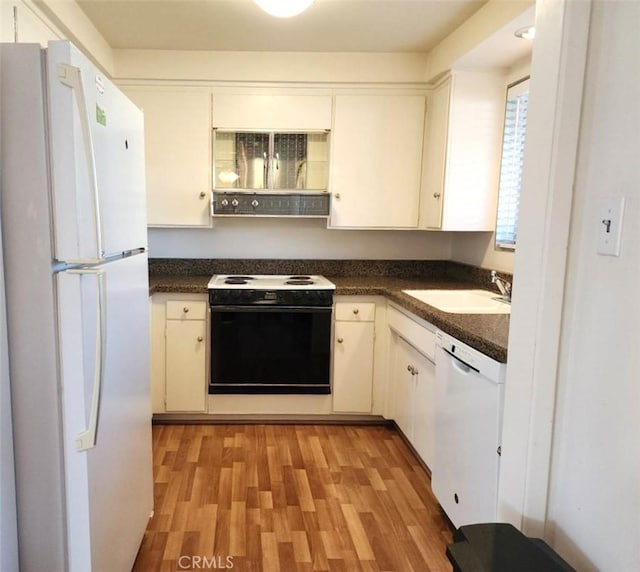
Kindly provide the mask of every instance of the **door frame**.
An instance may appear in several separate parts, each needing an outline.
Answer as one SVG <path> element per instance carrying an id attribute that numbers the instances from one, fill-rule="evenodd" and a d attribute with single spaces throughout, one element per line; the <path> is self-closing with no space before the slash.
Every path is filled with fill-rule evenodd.
<path id="1" fill-rule="evenodd" d="M 532 59 L 528 130 L 523 175 L 518 241 L 515 258 L 513 308 L 510 327 L 498 510 L 498 520 L 510 522 L 529 535 L 544 536 L 547 513 L 553 432 L 569 236 L 580 126 L 591 9 L 591 0 L 538 0 L 536 4 L 536 36 Z"/>

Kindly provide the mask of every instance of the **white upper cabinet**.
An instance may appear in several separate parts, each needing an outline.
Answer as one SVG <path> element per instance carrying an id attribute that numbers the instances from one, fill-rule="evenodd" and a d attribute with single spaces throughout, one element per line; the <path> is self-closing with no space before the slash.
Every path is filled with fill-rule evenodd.
<path id="1" fill-rule="evenodd" d="M 334 122 L 331 139 L 330 186 L 333 196 L 329 228 L 417 228 L 418 220 L 425 107 L 425 97 L 421 95 L 336 95 L 334 106 Z"/>
<path id="2" fill-rule="evenodd" d="M 214 128 L 237 130 L 303 130 L 307 131 L 320 130 L 327 130 L 331 128 L 331 117 L 332 107 L 331 96 L 317 95 L 284 95 L 242 94 L 213 94 L 213 107 L 212 124 Z"/>
<path id="3" fill-rule="evenodd" d="M 494 72 L 455 71 L 446 76 L 434 89 L 429 97 L 423 168 L 422 197 L 420 212 L 420 227 L 428 229 L 479 231 L 493 231 L 495 226 L 496 206 L 505 92 L 504 76 Z"/>
<path id="4" fill-rule="evenodd" d="M 150 86 L 146 87 L 126 87 L 122 90 L 144 111 L 145 123 L 145 152 L 148 226 L 183 227 L 207 227 L 211 225 L 210 208 L 211 186 L 211 94 L 209 88 L 167 88 Z"/>

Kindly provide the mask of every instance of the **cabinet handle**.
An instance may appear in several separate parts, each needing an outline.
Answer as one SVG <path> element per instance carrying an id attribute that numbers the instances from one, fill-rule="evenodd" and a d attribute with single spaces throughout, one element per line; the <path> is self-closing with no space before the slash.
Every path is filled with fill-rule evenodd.
<path id="1" fill-rule="evenodd" d="M 433 194 L 434 198 L 439 199 L 441 197 L 441 193 L 437 192 Z"/>
<path id="2" fill-rule="evenodd" d="M 204 338 L 202 336 L 198 336 L 197 339 L 198 342 L 202 342 Z"/>
<path id="3" fill-rule="evenodd" d="M 337 342 L 341 344 L 342 344 L 344 340 L 342 339 L 344 338 L 341 337 L 337 338 Z"/>
<path id="4" fill-rule="evenodd" d="M 183 309 L 184 314 L 185 313 L 188 313 L 189 312 L 189 308 L 185 306 Z"/>
<path id="5" fill-rule="evenodd" d="M 335 195 L 334 195 L 336 200 L 340 200 L 341 198 L 341 197 L 340 193 L 335 193 Z"/>
<path id="6" fill-rule="evenodd" d="M 408 365 L 407 366 L 407 370 L 413 375 L 414 375 L 414 371 L 415 371 L 413 367 L 414 366 Z"/>
<path id="7" fill-rule="evenodd" d="M 199 195 L 200 199 L 204 199 L 206 196 L 206 192 L 203 191 L 202 193 L 201 191 Z"/>
<path id="8" fill-rule="evenodd" d="M 353 309 L 353 313 L 354 315 L 358 315 L 359 314 L 359 310 L 360 309 L 357 308 Z"/>

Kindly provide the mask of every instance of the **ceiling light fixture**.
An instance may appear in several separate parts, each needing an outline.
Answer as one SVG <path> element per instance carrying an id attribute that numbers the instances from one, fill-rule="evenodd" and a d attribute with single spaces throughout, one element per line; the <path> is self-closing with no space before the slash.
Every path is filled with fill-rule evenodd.
<path id="1" fill-rule="evenodd" d="M 275 17 L 282 18 L 287 18 L 295 16 L 306 10 L 315 0 L 253 0 L 263 11 Z"/>
<path id="2" fill-rule="evenodd" d="M 519 38 L 529 40 L 533 40 L 535 37 L 535 26 L 527 26 L 514 31 L 514 35 Z"/>

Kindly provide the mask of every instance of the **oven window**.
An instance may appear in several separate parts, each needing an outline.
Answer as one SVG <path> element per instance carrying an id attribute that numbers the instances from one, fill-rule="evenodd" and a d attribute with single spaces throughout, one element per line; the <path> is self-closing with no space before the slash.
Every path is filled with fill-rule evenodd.
<path id="1" fill-rule="evenodd" d="M 281 392 L 296 393 L 295 387 L 323 386 L 321 393 L 328 393 L 330 374 L 330 344 L 331 310 L 323 309 L 302 310 L 272 309 L 231 310 L 219 311 L 212 307 L 211 322 L 211 372 L 212 392 L 240 392 L 241 387 L 228 388 L 228 383 L 238 386 L 249 384 L 263 391 L 246 391 L 246 393 L 262 392 L 269 386 L 280 386 L 281 390 L 274 387 L 274 393 Z M 215 390 L 216 384 L 224 384 L 227 388 L 220 391 Z"/>

